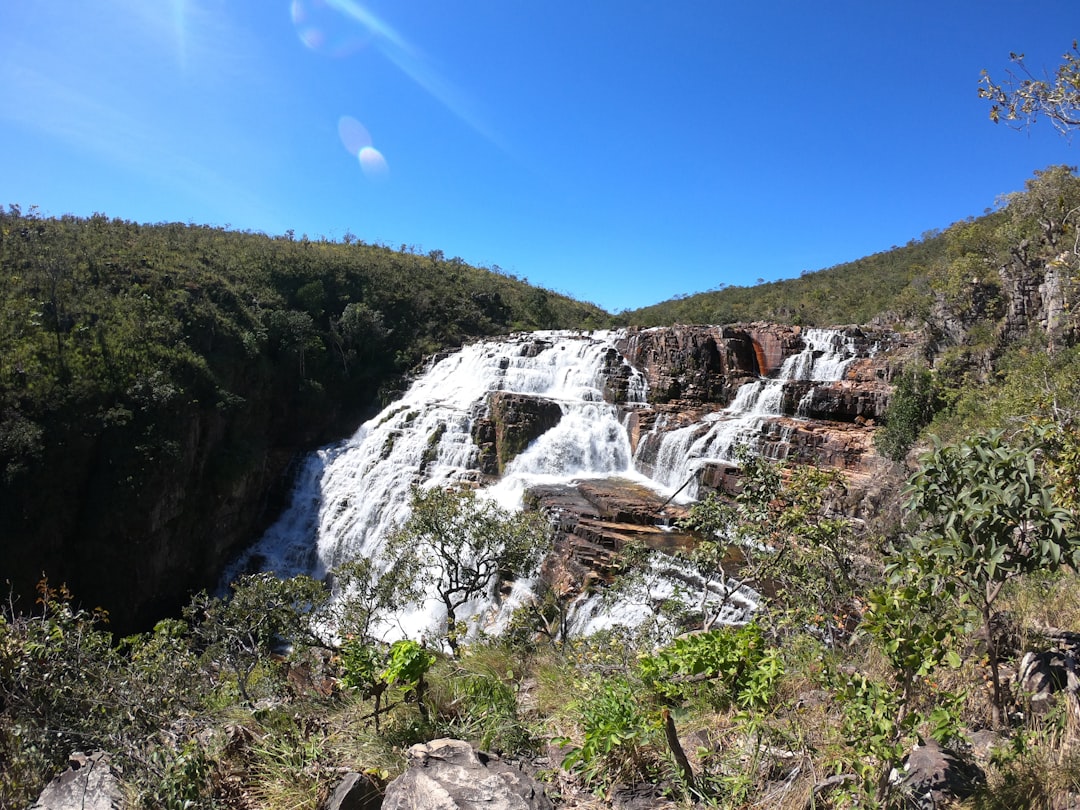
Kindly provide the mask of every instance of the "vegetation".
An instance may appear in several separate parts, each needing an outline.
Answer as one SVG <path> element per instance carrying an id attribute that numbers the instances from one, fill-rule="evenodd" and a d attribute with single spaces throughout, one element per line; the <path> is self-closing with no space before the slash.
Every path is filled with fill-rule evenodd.
<path id="1" fill-rule="evenodd" d="M 143 630 L 165 611 L 177 611 L 190 592 L 211 583 L 230 552 L 257 532 L 266 501 L 293 453 L 341 436 L 360 422 L 365 411 L 395 393 L 405 374 L 424 357 L 473 337 L 519 329 L 604 326 L 610 318 L 596 307 L 536 288 L 492 269 L 475 268 L 440 253 L 362 244 L 350 236 L 342 242 L 236 232 L 184 224 L 143 225 L 102 216 L 49 218 L 12 206 L 0 212 L 0 487 L 0 550 L 17 593 L 29 600 L 43 568 L 64 579 L 84 598 L 108 606 L 115 626 Z M 149 576 L 150 558 L 176 560 L 172 569 Z M 192 549 L 186 560 L 166 551 L 179 545 Z"/>
<path id="2" fill-rule="evenodd" d="M 445 639 L 455 654 L 466 629 L 458 619 L 457 611 L 469 601 L 488 595 L 501 581 L 529 575 L 550 547 L 551 528 L 543 517 L 533 512 L 509 513 L 494 502 L 478 498 L 472 490 L 425 489 L 414 488 L 411 500 L 411 514 L 404 524 L 387 539 L 386 550 L 390 569 L 407 594 L 403 600 L 407 603 L 422 599 L 423 585 L 432 585 L 446 613 Z"/>
<path id="3" fill-rule="evenodd" d="M 1064 134 L 1069 134 L 1080 125 L 1080 53 L 1075 39 L 1070 50 L 1064 54 L 1053 78 L 1036 78 L 1025 65 L 1023 54 L 1011 53 L 1009 58 L 1016 66 L 1018 72 L 1008 71 L 1007 79 L 1002 85 L 996 84 L 984 70 L 978 94 L 991 102 L 990 119 L 996 123 L 1003 120 L 1029 126 L 1033 124 L 1041 117 L 1048 119 L 1054 127 Z"/>
<path id="4" fill-rule="evenodd" d="M 924 529 L 911 540 L 911 556 L 922 576 L 934 580 L 934 590 L 948 594 L 977 610 L 987 647 L 987 665 L 993 689 L 993 723 L 1000 726 L 1005 702 L 999 676 L 997 643 L 991 627 L 994 605 L 1004 585 L 1014 577 L 1080 563 L 1080 538 L 1070 512 L 1056 503 L 1053 488 L 1038 471 L 1036 453 L 1031 447 L 1017 448 L 1003 442 L 1000 432 L 968 439 L 959 445 L 940 447 L 921 460 L 921 468 L 912 479 L 910 508 L 921 520 Z"/>
<path id="5" fill-rule="evenodd" d="M 753 585 L 763 601 L 752 622 L 721 626 L 722 603 L 653 600 L 685 634 L 660 638 L 620 627 L 586 638 L 567 637 L 567 606 L 553 594 L 522 611 L 502 638 L 464 633 L 458 618 L 464 603 L 531 569 L 549 542 L 546 527 L 532 517 L 508 514 L 468 492 L 420 489 L 384 560 L 353 562 L 334 573 L 337 595 L 310 578 L 242 577 L 227 596 L 198 595 L 150 631 L 114 636 L 107 611 L 80 608 L 67 587 L 41 580 L 32 604 L 12 598 L 0 613 L 0 806 L 27 806 L 72 750 L 106 750 L 119 762 L 134 805 L 146 807 L 320 807 L 346 767 L 382 784 L 401 771 L 409 744 L 451 735 L 527 761 L 552 740 L 564 754 L 543 776 L 564 805 L 583 790 L 605 798 L 621 784 L 647 783 L 681 807 L 899 807 L 910 801 L 897 775 L 914 744 L 933 739 L 970 761 L 975 730 L 994 727 L 999 735 L 966 807 L 1065 807 L 1080 796 L 1080 698 L 1068 679 L 1043 714 L 1004 674 L 1023 654 L 1080 629 L 1080 350 L 1074 306 L 1080 273 L 1080 180 L 1069 166 L 1043 170 L 995 210 L 888 252 L 787 282 L 711 292 L 624 314 L 627 322 L 775 320 L 809 324 L 884 320 L 918 333 L 906 363 L 892 372 L 896 390 L 877 444 L 908 480 L 899 520 L 862 523 L 842 514 L 843 482 L 818 470 L 743 456 L 741 488 L 697 503 L 686 524 L 699 534 L 684 562 L 717 588 Z M 608 317 L 596 309 L 430 252 L 247 234 L 181 225 L 142 226 L 101 217 L 46 219 L 12 208 L 0 214 L 0 531 L 14 556 L 30 536 L 111 537 L 121 550 L 86 570 L 89 580 L 117 562 L 145 528 L 105 514 L 149 514 L 171 500 L 178 468 L 218 494 L 240 487 L 297 423 L 312 442 L 382 395 L 425 353 L 508 328 L 604 325 Z M 1075 45 L 1053 82 L 983 83 L 998 119 L 1075 125 Z M 382 641 L 378 631 L 415 600 L 421 580 L 432 586 L 448 618 L 441 638 Z M 65 503 L 72 492 L 86 493 L 79 512 Z M 197 452 L 191 434 L 216 437 Z"/>
<path id="6" fill-rule="evenodd" d="M 883 313 L 892 313 L 898 320 L 927 314 L 930 302 L 927 278 L 932 269 L 940 263 L 945 253 L 945 239 L 940 232 L 931 232 L 902 246 L 851 262 L 803 274 L 798 278 L 759 284 L 749 287 L 723 286 L 717 290 L 682 297 L 620 314 L 631 325 L 649 326 L 680 323 L 723 324 L 758 320 L 812 326 L 870 322 Z"/>
<path id="7" fill-rule="evenodd" d="M 48 775 L 75 748 L 107 750 L 122 763 L 125 782 L 139 805 L 153 807 L 316 807 L 332 790 L 343 766 L 364 772 L 379 783 L 399 773 L 408 744 L 449 734 L 516 756 L 531 756 L 541 741 L 553 738 L 564 747 L 563 771 L 551 790 L 570 789 L 570 780 L 601 794 L 627 782 L 650 781 L 676 801 L 736 808 L 768 800 L 798 806 L 812 799 L 830 806 L 890 806 L 903 798 L 888 776 L 917 739 L 932 737 L 953 746 L 986 718 L 987 701 L 967 672 L 978 666 L 965 641 L 972 606 L 981 620 L 997 598 L 1026 610 L 1075 596 L 1076 573 L 1052 577 L 1042 571 L 1077 550 L 1075 513 L 1060 505 L 1053 486 L 1054 454 L 1044 453 L 1039 464 L 997 435 L 938 449 L 911 481 L 913 530 L 897 534 L 884 568 L 853 566 L 851 560 L 871 539 L 827 516 L 830 484 L 813 471 L 750 464 L 747 483 L 729 509 L 714 501 L 694 518 L 711 528 L 720 513 L 733 543 L 754 545 L 761 575 L 779 585 L 754 622 L 682 636 L 659 646 L 619 632 L 552 645 L 541 635 L 518 631 L 502 639 L 458 636 L 449 656 L 412 638 L 385 645 L 371 634 L 372 605 L 384 620 L 403 606 L 401 592 L 389 586 L 404 568 L 378 576 L 364 564 L 339 573 L 351 586 L 335 604 L 321 584 L 303 577 L 282 582 L 264 574 L 241 579 L 228 598 L 196 596 L 181 620 L 164 621 L 152 632 L 115 641 L 98 615 L 75 608 L 67 591 L 42 584 L 35 612 L 6 612 L 0 627 L 0 803 L 27 805 Z M 1027 725 L 995 710 L 995 716 L 1016 742 L 990 764 L 991 785 L 1012 778 L 1039 779 L 1048 798 L 1064 795 L 1077 771 L 1069 758 L 1046 759 L 1046 745 L 1073 745 L 1064 713 Z M 420 527 L 491 523 L 490 508 L 459 492 L 419 492 L 401 537 L 413 537 Z M 504 542 L 493 555 L 492 570 L 507 574 L 518 551 Z M 513 518 L 494 515 L 504 541 L 514 536 Z M 1035 603 L 1016 585 L 1029 576 L 1042 596 Z M 348 631 L 338 641 L 324 637 L 329 617 Z M 992 689 L 991 706 L 1009 709 L 1012 698 Z M 812 539 L 833 536 L 819 556 Z M 854 604 L 857 592 L 869 593 L 861 609 Z M 824 605 L 845 610 L 822 617 Z M 843 577 L 821 571 L 839 565 Z M 702 743 L 685 749 L 690 734 Z M 527 682 L 534 697 L 521 699 Z"/>

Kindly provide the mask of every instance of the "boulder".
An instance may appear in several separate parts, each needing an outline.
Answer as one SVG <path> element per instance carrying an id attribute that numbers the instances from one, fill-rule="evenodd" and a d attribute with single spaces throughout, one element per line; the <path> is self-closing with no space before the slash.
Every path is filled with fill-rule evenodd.
<path id="1" fill-rule="evenodd" d="M 519 768 L 504 762 L 497 757 L 474 749 L 466 742 L 448 739 L 439 739 L 427 743 L 415 745 L 408 751 L 409 766 L 407 771 L 388 785 L 382 805 L 383 810 L 503 810 L 551 810 L 552 806 L 541 785 Z"/>
<path id="2" fill-rule="evenodd" d="M 534 440 L 558 424 L 562 416 L 562 410 L 559 404 L 553 400 L 532 395 L 502 392 L 494 392 L 489 395 L 488 403 L 489 411 L 487 417 L 476 420 L 473 434 L 474 440 L 480 449 L 480 463 L 482 472 L 489 475 L 500 475 L 507 465 Z"/>
<path id="3" fill-rule="evenodd" d="M 369 777 L 359 773 L 352 772 L 347 774 L 337 786 L 329 801 L 324 805 L 323 810 L 378 810 L 382 805 L 382 794 L 378 787 Z"/>
<path id="4" fill-rule="evenodd" d="M 1022 659 L 1016 678 L 1019 692 L 1027 701 L 1030 710 L 1034 715 L 1043 713 L 1052 705 L 1054 693 L 1069 689 L 1069 673 L 1076 670 L 1075 658 L 1072 652 L 1061 652 L 1050 650 L 1039 652 L 1027 652 Z"/>
<path id="5" fill-rule="evenodd" d="M 677 325 L 670 327 L 629 330 L 617 345 L 629 362 L 643 373 L 648 383 L 650 401 L 658 404 L 682 399 L 690 403 L 713 403 L 727 405 L 743 382 L 756 378 L 760 373 L 758 355 L 764 356 L 748 331 L 738 327 L 686 326 Z M 787 326 L 779 330 L 792 331 Z"/>
<path id="6" fill-rule="evenodd" d="M 109 754 L 97 751 L 88 755 L 78 752 L 71 755 L 68 768 L 52 780 L 44 789 L 30 810 L 122 810 L 125 806 L 120 780 L 110 763 Z"/>
<path id="7" fill-rule="evenodd" d="M 947 806 L 950 802 L 972 796 L 985 779 L 985 775 L 977 765 L 963 760 L 934 741 L 930 740 L 916 747 L 906 758 L 903 772 L 900 777 L 899 784 L 906 798 L 906 806 L 915 810 L 933 810 Z"/>

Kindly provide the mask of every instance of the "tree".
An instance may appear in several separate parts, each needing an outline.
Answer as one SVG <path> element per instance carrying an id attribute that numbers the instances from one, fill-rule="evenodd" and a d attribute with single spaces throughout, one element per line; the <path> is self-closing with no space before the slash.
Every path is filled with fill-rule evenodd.
<path id="1" fill-rule="evenodd" d="M 1004 697 L 998 671 L 999 650 L 991 625 L 994 604 L 1005 583 L 1026 573 L 1080 564 L 1080 535 L 1070 513 L 1056 501 L 1054 490 L 1037 465 L 1037 450 L 1008 445 L 999 430 L 988 434 L 974 436 L 958 444 L 939 446 L 921 459 L 921 470 L 911 478 L 908 490 L 908 507 L 920 521 L 921 531 L 911 538 L 909 559 L 937 592 L 951 596 L 962 606 L 969 603 L 978 612 L 986 642 L 989 673 L 993 691 L 993 723 L 1001 724 Z"/>
<path id="2" fill-rule="evenodd" d="M 238 693 L 245 704 L 252 703 L 249 688 L 251 677 L 256 668 L 277 646 L 311 636 L 307 620 L 319 614 L 330 595 L 321 582 L 304 575 L 282 580 L 270 573 L 246 575 L 232 585 L 232 597 L 210 597 L 204 592 L 195 596 L 184 612 L 192 627 L 192 634 L 205 648 L 209 656 L 217 659 L 235 675 Z"/>
<path id="3" fill-rule="evenodd" d="M 943 407 L 945 398 L 940 384 L 929 369 L 921 365 L 909 365 L 904 367 L 898 379 L 886 413 L 884 427 L 875 434 L 874 441 L 878 450 L 892 460 L 901 462 L 917 439 L 923 427 L 929 424 L 935 414 Z"/>
<path id="4" fill-rule="evenodd" d="M 730 501 L 711 495 L 693 506 L 682 526 L 703 534 L 689 558 L 707 581 L 725 588 L 731 587 L 723 568 L 738 559 L 738 582 L 776 594 L 777 600 L 789 614 L 818 627 L 823 638 L 830 642 L 846 632 L 840 617 L 847 612 L 854 588 L 854 565 L 852 559 L 852 528 L 848 520 L 829 515 L 828 501 L 838 496 L 844 484 L 838 475 L 806 465 L 789 466 L 752 453 L 744 447 L 738 450 L 741 488 Z M 724 607 L 722 602 L 702 621 L 706 630 L 716 621 Z"/>
<path id="5" fill-rule="evenodd" d="M 456 654 L 461 633 L 456 612 L 469 601 L 488 594 L 503 580 L 516 578 L 530 573 L 542 554 L 550 547 L 551 527 L 538 513 L 511 513 L 492 501 L 478 497 L 473 491 L 444 488 L 417 488 L 412 491 L 410 518 L 387 539 L 386 554 L 393 566 L 418 569 L 417 579 L 435 593 L 446 611 L 446 639 Z"/>
<path id="6" fill-rule="evenodd" d="M 1054 77 L 1036 78 L 1024 63 L 1024 54 L 1010 53 L 1010 59 L 1017 67 L 1017 72 L 1007 71 L 1007 80 L 1001 84 L 995 83 L 984 69 L 980 80 L 979 96 L 991 101 L 990 119 L 996 123 L 1002 120 L 1019 122 L 1024 126 L 1031 126 L 1042 116 L 1050 120 L 1053 126 L 1064 134 L 1069 134 L 1080 125 L 1080 51 L 1074 39 L 1071 50 L 1063 54 L 1063 62 L 1058 67 Z"/>
<path id="7" fill-rule="evenodd" d="M 1010 247 L 1014 251 L 1025 249 L 1024 239 L 1041 238 L 1050 248 L 1057 248 L 1070 229 L 1077 227 L 1076 215 L 1080 208 L 1080 179 L 1076 175 L 1076 166 L 1056 165 L 1041 171 L 1036 170 L 1033 177 L 1025 182 L 1025 192 L 1015 192 L 1005 196 L 1007 213 L 1014 229 L 1008 242 L 1015 243 Z"/>

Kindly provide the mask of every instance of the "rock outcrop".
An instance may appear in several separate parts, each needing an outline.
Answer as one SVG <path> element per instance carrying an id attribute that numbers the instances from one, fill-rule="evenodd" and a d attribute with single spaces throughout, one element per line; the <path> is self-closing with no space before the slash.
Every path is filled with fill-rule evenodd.
<path id="1" fill-rule="evenodd" d="M 543 511 L 551 517 L 557 528 L 555 551 L 546 561 L 542 577 L 560 598 L 576 596 L 595 579 L 610 580 L 625 565 L 620 552 L 630 544 L 641 545 L 652 550 L 670 550 L 690 547 L 694 540 L 690 534 L 673 528 L 677 521 L 687 515 L 686 508 L 667 501 L 653 490 L 629 481 L 607 479 L 581 482 L 576 485 L 556 485 L 531 488 L 527 496 L 528 505 Z"/>
<path id="2" fill-rule="evenodd" d="M 30 810 L 122 810 L 126 805 L 119 777 L 110 762 L 108 754 L 100 752 L 89 754 L 75 753 L 70 756 L 68 769 L 57 776 L 46 786 Z"/>
<path id="3" fill-rule="evenodd" d="M 609 399 L 624 406 L 624 419 L 638 470 L 657 479 L 661 464 L 671 464 L 671 457 L 660 458 L 665 436 L 674 430 L 684 432 L 686 448 L 707 436 L 718 422 L 737 418 L 730 409 L 742 386 L 768 379 L 778 382 L 784 363 L 807 348 L 803 330 L 793 326 L 752 324 L 722 327 L 679 326 L 629 330 L 616 345 L 649 385 L 646 405 L 615 395 Z M 873 509 L 871 482 L 886 465 L 874 452 L 873 435 L 888 406 L 897 353 L 909 352 L 910 342 L 888 331 L 847 328 L 835 337 L 857 356 L 844 367 L 843 379 L 826 381 L 793 378 L 782 383 L 777 412 L 754 421 L 753 442 L 765 456 L 834 468 L 846 475 L 850 490 L 844 504 L 835 505 L 857 514 L 864 504 Z M 531 488 L 526 501 L 550 515 L 557 527 L 556 548 L 543 569 L 543 579 L 558 598 L 572 598 L 589 589 L 595 581 L 610 581 L 627 564 L 622 550 L 631 545 L 657 550 L 689 549 L 695 541 L 691 534 L 673 529 L 687 510 L 643 486 L 627 481 L 609 479 Z M 500 455 L 501 436 L 514 436 L 514 452 L 524 439 L 537 435 L 545 425 L 544 406 L 528 397 L 492 395 L 490 413 L 477 440 L 489 457 Z M 736 464 L 706 458 L 696 463 L 691 474 L 699 498 L 711 491 L 734 493 L 740 486 Z M 630 387 L 624 365 L 613 390 L 624 393 Z"/>
<path id="4" fill-rule="evenodd" d="M 523 771 L 494 756 L 474 749 L 466 741 L 439 739 L 427 743 L 415 745 L 408 751 L 409 766 L 407 771 L 388 785 L 382 805 L 383 810 L 551 810 L 552 804 L 541 785 Z"/>
<path id="5" fill-rule="evenodd" d="M 731 405 L 742 385 L 775 375 L 787 359 L 804 350 L 803 330 L 794 326 L 753 324 L 727 327 L 678 326 L 629 331 L 619 346 L 629 360 L 644 374 L 649 384 L 649 407 L 630 412 L 627 422 L 632 445 L 646 473 L 654 463 L 659 431 L 682 429 L 697 423 L 702 436 L 708 431 L 707 416 Z M 858 354 L 839 381 L 818 381 L 795 379 L 784 382 L 778 415 L 762 421 L 758 438 L 766 455 L 833 467 L 852 473 L 869 473 L 879 466 L 872 444 L 873 430 L 887 411 L 894 371 L 893 352 L 907 347 L 907 342 L 893 332 L 848 327 L 841 333 Z M 706 464 L 702 482 L 712 487 L 724 476 Z M 639 449 L 644 436 L 651 434 L 653 446 Z"/>
<path id="6" fill-rule="evenodd" d="M 760 374 L 761 367 L 753 338 L 746 330 L 730 327 L 687 327 L 675 326 L 647 329 L 631 329 L 619 344 L 619 349 L 629 362 L 643 373 L 648 384 L 650 402 L 656 402 L 729 403 L 740 385 Z M 776 360 L 783 354 L 782 337 L 769 341 L 771 360 Z"/>
<path id="7" fill-rule="evenodd" d="M 529 445 L 534 440 L 557 424 L 562 416 L 562 410 L 557 403 L 549 399 L 521 394 L 502 392 L 494 392 L 488 396 L 488 415 L 476 420 L 474 427 L 474 440 L 480 449 L 480 470 L 485 474 L 494 476 L 502 473 L 508 463 Z"/>

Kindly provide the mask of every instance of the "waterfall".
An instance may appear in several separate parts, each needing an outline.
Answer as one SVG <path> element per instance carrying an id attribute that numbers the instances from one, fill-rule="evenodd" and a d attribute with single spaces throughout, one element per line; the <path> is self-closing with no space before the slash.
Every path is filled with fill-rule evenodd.
<path id="1" fill-rule="evenodd" d="M 761 378 L 740 387 L 730 405 L 722 411 L 710 414 L 696 424 L 668 431 L 661 420 L 649 436 L 640 443 L 637 452 L 640 457 L 653 442 L 659 441 L 652 477 L 663 485 L 674 488 L 690 481 L 680 496 L 691 501 L 698 496 L 697 473 L 708 462 L 734 463 L 737 448 L 743 444 L 760 453 L 767 429 L 781 416 L 785 385 L 793 381 L 828 382 L 842 380 L 849 366 L 857 356 L 855 340 L 836 330 L 807 329 L 802 334 L 803 350 L 785 359 L 775 377 Z M 785 446 L 792 429 L 782 427 L 778 446 Z M 801 402 L 809 403 L 812 389 Z"/>
<path id="2" fill-rule="evenodd" d="M 604 401 L 603 391 L 615 356 L 615 370 L 628 379 L 625 408 L 644 405 L 645 381 L 615 352 L 614 333 L 539 332 L 474 343 L 430 365 L 398 400 L 361 426 L 349 440 L 320 449 L 308 457 L 299 472 L 289 505 L 275 525 L 225 573 L 225 582 L 252 568 L 273 570 L 283 577 L 303 573 L 322 578 L 337 565 L 356 558 L 377 558 L 389 533 L 408 518 L 411 487 L 479 481 L 479 451 L 472 434 L 476 420 L 486 414 L 489 392 L 504 392 L 540 396 L 557 402 L 563 417 L 511 463 L 498 483 L 481 492 L 509 508 L 520 508 L 523 490 L 536 483 L 558 483 L 586 477 L 617 476 L 646 480 L 634 471 L 629 441 L 615 406 Z M 413 622 L 423 624 L 425 616 L 416 616 Z"/>
<path id="3" fill-rule="evenodd" d="M 765 423 L 779 414 L 785 380 L 839 380 L 855 355 L 853 342 L 834 330 L 805 330 L 803 351 L 786 360 L 776 377 L 743 384 L 728 408 L 708 415 L 690 427 L 668 430 L 662 415 L 642 443 L 660 441 L 651 479 L 638 472 L 620 412 L 646 407 L 646 380 L 614 348 L 620 332 L 538 332 L 476 342 L 427 365 L 400 399 L 363 424 L 348 440 L 322 448 L 308 457 L 297 472 L 290 504 L 271 529 L 224 574 L 226 583 L 249 569 L 273 570 L 283 577 L 303 573 L 322 578 L 338 565 L 359 558 L 378 559 L 389 533 L 408 518 L 411 487 L 468 483 L 506 508 L 519 509 L 527 487 L 598 477 L 619 477 L 637 481 L 669 495 L 707 460 L 731 460 L 736 445 L 758 439 Z M 477 420 L 487 416 L 492 392 L 536 396 L 556 403 L 562 417 L 511 461 L 498 481 L 485 487 L 475 435 Z M 630 594 L 614 605 L 592 596 L 578 604 L 573 625 L 580 631 L 599 629 L 617 617 L 624 622 L 642 614 Z M 463 607 L 459 619 L 483 613 L 489 627 L 497 627 L 513 606 L 530 597 L 531 580 L 519 580 L 501 605 L 481 602 Z M 397 632 L 417 636 L 445 618 L 432 599 L 420 609 L 397 620 Z M 656 580 L 678 581 L 677 591 L 713 586 L 696 582 L 694 572 L 667 557 Z M 704 595 L 731 608 L 725 618 L 737 622 L 753 607 L 753 593 Z M 604 399 L 609 390 L 623 391 L 619 408 Z M 682 499 L 696 496 L 696 485 Z"/>

